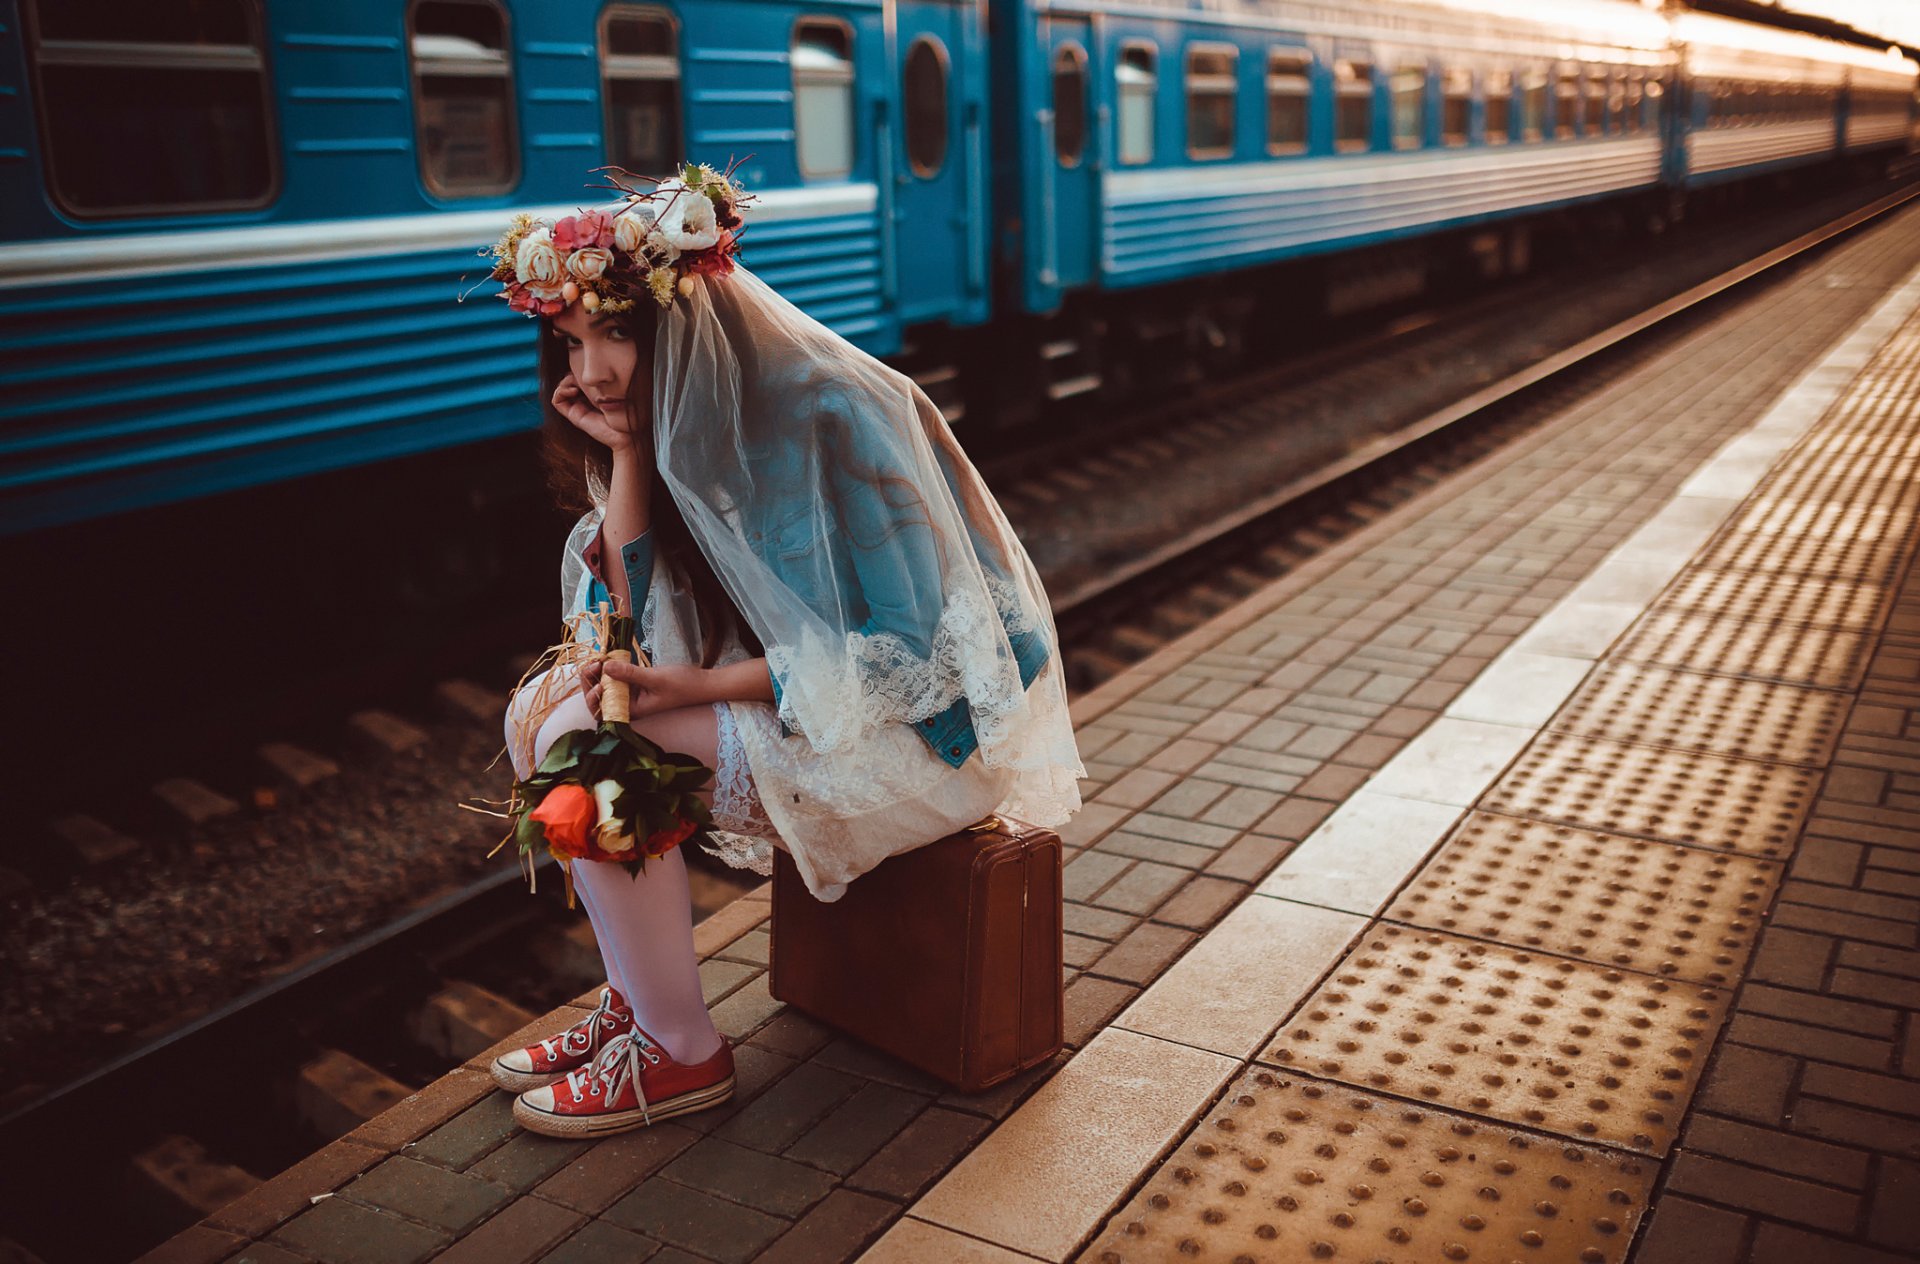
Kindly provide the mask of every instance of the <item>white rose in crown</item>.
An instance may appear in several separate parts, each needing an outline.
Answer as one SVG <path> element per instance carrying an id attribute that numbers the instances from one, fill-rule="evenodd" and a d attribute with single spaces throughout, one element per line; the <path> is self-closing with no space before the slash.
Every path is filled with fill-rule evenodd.
<path id="1" fill-rule="evenodd" d="M 638 251 L 655 222 L 656 216 L 651 207 L 639 204 L 619 214 L 614 220 L 613 227 L 615 248 L 624 254 L 632 255 Z"/>
<path id="2" fill-rule="evenodd" d="M 595 842 L 603 850 L 614 855 L 622 855 L 634 851 L 634 837 L 629 833 L 623 832 L 613 817 L 613 803 L 621 791 L 618 781 L 607 779 L 595 783 L 592 791 L 596 806 Z"/>
<path id="3" fill-rule="evenodd" d="M 567 257 L 566 271 L 578 281 L 591 282 L 599 280 L 614 261 L 611 251 L 598 247 L 586 247 L 576 250 Z"/>
<path id="4" fill-rule="evenodd" d="M 543 227 L 527 234 L 521 239 L 516 250 L 515 269 L 517 279 L 534 297 L 544 300 L 559 299 L 564 281 L 562 260 L 553 243 L 550 229 Z"/>
<path id="5" fill-rule="evenodd" d="M 679 251 L 692 251 L 710 248 L 719 242 L 720 232 L 712 203 L 705 194 L 691 190 L 681 182 L 670 180 L 659 185 L 659 193 L 669 200 L 660 214 L 657 226 L 658 234 Z"/>

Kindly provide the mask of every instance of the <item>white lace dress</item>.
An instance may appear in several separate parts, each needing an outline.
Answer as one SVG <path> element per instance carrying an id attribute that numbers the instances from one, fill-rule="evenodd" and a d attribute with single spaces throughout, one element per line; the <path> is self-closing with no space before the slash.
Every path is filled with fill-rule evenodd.
<path id="1" fill-rule="evenodd" d="M 787 850 L 810 893 L 827 902 L 839 900 L 851 880 L 891 855 L 948 835 L 993 813 L 1005 800 L 1016 776 L 1012 768 L 987 768 L 977 751 L 956 769 L 937 756 L 920 735 L 904 723 L 872 733 L 855 758 L 823 759 L 803 735 L 784 733 L 771 702 L 729 701 L 714 704 L 719 727 L 713 807 L 717 830 L 704 849 L 733 866 L 770 876 L 773 846 Z M 638 627 L 641 645 L 655 663 L 697 662 L 697 616 L 691 595 L 673 582 L 671 573 L 657 553 Z M 584 519 L 569 543 L 566 581 L 576 584 L 573 610 L 585 608 L 583 547 L 599 529 Z M 717 664 L 723 665 L 752 657 L 736 636 L 728 636 Z"/>

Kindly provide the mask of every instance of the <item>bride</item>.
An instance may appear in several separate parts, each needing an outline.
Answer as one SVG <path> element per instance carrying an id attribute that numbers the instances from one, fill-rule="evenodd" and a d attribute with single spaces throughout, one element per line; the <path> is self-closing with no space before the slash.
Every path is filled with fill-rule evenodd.
<path id="1" fill-rule="evenodd" d="M 547 224 L 521 215 L 491 252 L 510 308 L 539 318 L 544 453 L 555 496 L 583 512 L 562 555 L 563 614 L 607 604 L 634 613 L 645 666 L 594 658 L 522 684 L 507 710 L 508 747 L 521 778 L 565 732 L 597 725 L 603 670 L 629 685 L 633 727 L 668 750 L 692 754 L 714 769 L 712 852 L 734 865 L 770 874 L 772 847 L 787 851 L 811 894 L 829 902 L 884 858 L 945 836 L 994 812 L 1053 827 L 1079 807 L 1079 763 L 1048 601 L 1032 562 L 938 411 L 915 384 L 800 311 L 738 263 L 739 231 L 752 201 L 728 175 L 692 164 L 653 191 Z M 574 1027 L 495 1060 L 494 1079 L 518 1096 L 513 1113 L 530 1130 L 558 1136 L 603 1135 L 724 1102 L 734 1087 L 731 1047 L 710 1022 L 699 986 L 684 858 L 673 848 L 632 878 L 617 864 L 580 862 L 571 870 L 608 968 L 599 1008 Z"/>

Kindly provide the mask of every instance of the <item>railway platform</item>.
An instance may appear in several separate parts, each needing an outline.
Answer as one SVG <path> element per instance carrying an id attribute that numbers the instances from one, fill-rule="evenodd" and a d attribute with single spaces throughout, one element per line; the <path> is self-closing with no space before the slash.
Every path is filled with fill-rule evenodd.
<path id="1" fill-rule="evenodd" d="M 738 1042 L 739 1093 L 729 1105 L 589 1144 L 522 1133 L 476 1058 L 144 1257 L 158 1262 L 864 1261 L 868 1264 L 1183 1261 L 1891 1262 L 1920 1253 L 1920 329 L 1920 211 L 1909 209 L 1703 317 L 1677 339 L 1631 349 L 1605 384 L 1076 701 L 1088 804 L 1066 829 L 1066 1051 L 986 1095 L 962 1096 L 787 1009 L 768 995 L 765 886 L 721 910 L 696 931 L 717 1024 Z M 515 1046 L 579 1017 L 589 994 L 502 1043 Z"/>

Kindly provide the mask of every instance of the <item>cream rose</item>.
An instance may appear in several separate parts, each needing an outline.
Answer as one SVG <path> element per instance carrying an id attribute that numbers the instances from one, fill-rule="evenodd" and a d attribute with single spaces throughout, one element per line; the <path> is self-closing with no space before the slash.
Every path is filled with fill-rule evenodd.
<path id="1" fill-rule="evenodd" d="M 571 252 L 566 261 L 566 270 L 579 281 L 590 282 L 599 280 L 614 260 L 611 251 L 598 247 L 585 247 Z"/>
<path id="2" fill-rule="evenodd" d="M 611 778 L 596 782 L 592 792 L 596 807 L 595 842 L 602 850 L 615 855 L 632 852 L 636 841 L 631 834 L 622 831 L 612 815 L 613 803 L 620 793 L 619 783 Z"/>
<path id="3" fill-rule="evenodd" d="M 557 299 L 564 281 L 561 257 L 553 244 L 550 230 L 541 228 L 524 236 L 516 247 L 515 270 L 518 281 L 539 299 Z"/>
<path id="4" fill-rule="evenodd" d="M 631 255 L 638 251 L 655 222 L 656 216 L 650 207 L 637 206 L 620 214 L 613 222 L 614 247 L 625 254 Z"/>

